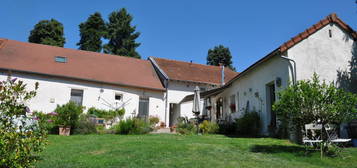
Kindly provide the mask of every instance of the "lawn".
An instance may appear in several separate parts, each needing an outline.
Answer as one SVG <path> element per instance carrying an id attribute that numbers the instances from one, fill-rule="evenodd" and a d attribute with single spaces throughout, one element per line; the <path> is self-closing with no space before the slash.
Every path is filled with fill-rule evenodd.
<path id="1" fill-rule="evenodd" d="M 344 167 L 348 168 L 357 167 L 357 148 L 348 148 L 344 150 L 343 157 L 333 158 L 326 157 L 321 160 L 318 152 L 312 153 L 306 155 L 303 146 L 299 146 L 292 144 L 285 140 L 280 140 L 268 138 L 232 138 L 221 135 L 196 135 L 188 136 L 164 134 L 136 135 L 115 135 L 108 134 L 104 135 L 76 135 L 67 137 L 59 136 L 49 136 L 49 144 L 41 155 L 42 159 L 37 165 L 37 167 L 49 168 L 86 167 L 191 167 L 285 167 L 293 168 L 312 167 Z"/>

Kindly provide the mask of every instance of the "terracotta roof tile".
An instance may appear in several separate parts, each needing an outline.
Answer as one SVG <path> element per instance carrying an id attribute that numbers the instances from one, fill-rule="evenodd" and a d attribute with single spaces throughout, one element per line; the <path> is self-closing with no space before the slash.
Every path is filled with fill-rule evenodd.
<path id="1" fill-rule="evenodd" d="M 186 62 L 166 59 L 160 58 L 153 58 L 158 65 L 171 80 L 190 81 L 194 82 L 207 83 L 211 84 L 220 85 L 221 83 L 221 67 L 217 66 L 206 65 Z M 236 76 L 238 73 L 233 71 L 228 68 L 225 68 L 225 82 L 227 82 Z"/>
<path id="2" fill-rule="evenodd" d="M 303 32 L 292 38 L 291 39 L 280 46 L 280 52 L 284 52 L 296 44 L 307 38 L 311 35 L 319 30 L 328 24 L 333 23 L 335 23 L 347 32 L 351 34 L 351 36 L 355 39 L 357 39 L 357 33 L 349 26 L 340 19 L 339 19 L 335 13 L 331 13 L 333 14 L 328 15 L 325 19 L 321 20 L 307 29 Z"/>
<path id="3" fill-rule="evenodd" d="M 4 70 L 9 70 L 29 72 L 62 77 L 79 79 L 130 87 L 143 88 L 157 90 L 165 90 L 151 64 L 148 60 L 144 60 L 126 57 L 79 50 L 69 49 L 45 45 L 21 42 L 13 40 L 0 39 L 0 61 L 0 68 Z M 57 56 L 66 57 L 68 61 L 64 63 L 55 62 L 55 57 Z"/>

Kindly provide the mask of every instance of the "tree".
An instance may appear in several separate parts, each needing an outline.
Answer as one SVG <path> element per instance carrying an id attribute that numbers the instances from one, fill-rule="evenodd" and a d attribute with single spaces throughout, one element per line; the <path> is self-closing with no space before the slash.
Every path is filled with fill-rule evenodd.
<path id="1" fill-rule="evenodd" d="M 56 46 L 63 47 L 65 43 L 64 32 L 62 23 L 61 23 L 54 19 L 50 19 L 52 20 L 43 20 L 39 22 L 35 25 L 33 30 L 31 30 L 30 35 L 28 39 L 29 42 L 41 44 Z"/>
<path id="2" fill-rule="evenodd" d="M 47 133 L 43 125 L 35 116 L 31 115 L 30 109 L 24 104 L 36 95 L 36 91 L 38 88 L 38 83 L 35 84 L 35 90 L 29 91 L 26 90 L 26 86 L 23 82 L 9 76 L 7 80 L 0 82 L 0 167 L 14 168 L 21 167 L 33 167 L 31 166 L 38 158 L 38 153 L 42 150 L 46 140 Z"/>
<path id="3" fill-rule="evenodd" d="M 294 131 L 300 131 L 304 125 L 312 123 L 322 125 L 322 139 L 324 143 L 328 141 L 328 137 L 326 136 L 325 125 L 332 124 L 338 125 L 344 122 L 348 122 L 357 117 L 357 111 L 356 107 L 357 103 L 357 95 L 335 87 L 333 83 L 328 84 L 324 81 L 320 83 L 319 77 L 314 73 L 312 80 L 298 81 L 297 84 L 289 86 L 288 88 L 279 93 L 280 99 L 274 104 L 273 108 L 277 113 L 279 120 L 283 122 L 289 122 L 289 127 Z M 327 149 L 327 145 L 324 150 Z"/>
<path id="4" fill-rule="evenodd" d="M 76 44 L 78 45 L 80 50 L 84 50 L 97 52 L 101 52 L 102 48 L 102 42 L 101 37 L 102 39 L 105 28 L 105 23 L 103 19 L 102 18 L 100 13 L 96 12 L 97 13 L 92 14 L 87 20 L 79 25 L 80 33 L 81 38 L 79 43 Z"/>
<path id="5" fill-rule="evenodd" d="M 218 45 L 220 46 L 216 46 L 212 49 L 210 49 L 208 50 L 207 61 L 207 65 L 213 65 L 217 66 L 221 63 L 225 66 L 230 68 L 231 69 L 235 71 L 235 69 L 232 65 L 232 56 L 230 52 L 229 48 L 224 47 L 223 45 Z"/>
<path id="6" fill-rule="evenodd" d="M 109 40 L 108 44 L 104 44 L 104 52 L 107 53 L 117 55 L 132 57 L 137 58 L 141 58 L 139 54 L 138 54 L 135 49 L 141 44 L 135 42 L 135 39 L 139 37 L 140 33 L 139 32 L 135 32 L 136 28 L 136 26 L 131 26 L 131 22 L 133 18 L 130 14 L 129 15 L 124 7 L 120 11 L 116 11 L 111 13 L 109 17 L 109 23 L 107 23 L 106 28 L 106 32 L 104 37 Z"/>

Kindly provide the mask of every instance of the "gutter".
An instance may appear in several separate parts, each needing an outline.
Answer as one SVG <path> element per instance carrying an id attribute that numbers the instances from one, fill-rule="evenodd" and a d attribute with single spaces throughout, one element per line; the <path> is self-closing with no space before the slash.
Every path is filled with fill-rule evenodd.
<path id="1" fill-rule="evenodd" d="M 166 91 L 165 106 L 165 124 L 169 125 L 167 121 L 167 115 L 168 111 L 167 113 L 168 105 L 168 92 L 169 78 L 166 73 L 162 70 L 156 62 L 154 58 L 155 57 L 149 56 L 148 58 L 151 63 L 153 64 L 154 68 L 155 69 L 159 71 L 164 77 L 164 79 L 163 83 L 166 90 L 164 91 Z"/>
<path id="2" fill-rule="evenodd" d="M 280 57 L 290 62 L 289 63 L 291 62 L 289 61 L 293 62 L 294 66 L 293 64 L 294 67 L 293 70 L 292 74 L 293 72 L 292 76 L 293 74 L 293 85 L 297 84 L 296 83 L 296 63 L 293 59 L 289 58 L 286 56 L 282 56 Z"/>

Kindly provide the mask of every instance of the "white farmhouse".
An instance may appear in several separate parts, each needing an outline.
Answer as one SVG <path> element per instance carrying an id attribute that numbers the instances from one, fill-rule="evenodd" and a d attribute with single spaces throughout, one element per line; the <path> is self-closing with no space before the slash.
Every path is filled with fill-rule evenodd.
<path id="1" fill-rule="evenodd" d="M 125 117 L 137 115 L 146 116 L 152 115 L 159 117 L 161 121 L 164 121 L 164 107 L 165 89 L 161 83 L 154 69 L 149 61 L 132 58 L 64 48 L 38 44 L 21 42 L 12 40 L 0 39 L 0 80 L 5 80 L 10 72 L 12 77 L 18 78 L 30 86 L 34 86 L 34 82 L 39 82 L 39 89 L 35 98 L 28 104 L 31 110 L 41 111 L 46 113 L 51 112 L 59 105 L 65 104 L 71 100 L 88 108 L 93 107 L 101 109 L 111 109 L 123 107 L 126 109 Z"/>
<path id="2" fill-rule="evenodd" d="M 165 114 L 166 118 L 165 123 L 169 123 L 169 126 L 174 126 L 177 122 L 177 118 L 181 116 L 184 117 L 193 118 L 192 106 L 192 102 L 185 102 L 181 103 L 185 97 L 194 93 L 194 88 L 198 85 L 201 91 L 211 90 L 223 86 L 225 82 L 229 81 L 238 74 L 230 69 L 223 66 L 214 66 L 198 64 L 190 62 L 185 62 L 173 60 L 151 57 L 149 59 L 152 63 L 156 70 L 163 84 L 166 89 L 165 106 Z M 200 108 L 201 106 L 202 115 L 207 115 L 206 110 L 203 105 L 207 103 L 202 100 Z"/>
<path id="3" fill-rule="evenodd" d="M 271 110 L 273 102 L 279 99 L 277 93 L 287 87 L 289 83 L 298 80 L 310 79 L 315 71 L 320 77 L 328 82 L 334 82 L 340 86 L 350 81 L 345 81 L 341 76 L 342 73 L 350 70 L 350 63 L 353 59 L 355 65 L 357 59 L 356 46 L 357 33 L 334 14 L 331 14 L 325 18 L 283 44 L 273 51 L 253 64 L 231 80 L 222 87 L 201 93 L 201 97 L 209 101 L 212 107 L 209 112 L 211 121 L 230 121 L 241 116 L 245 110 L 250 111 L 255 111 L 259 113 L 262 121 L 262 133 L 268 135 L 270 130 L 275 130 L 277 123 L 276 114 Z M 186 97 L 185 101 L 192 101 L 192 95 Z M 356 80 L 349 85 L 357 85 Z"/>

